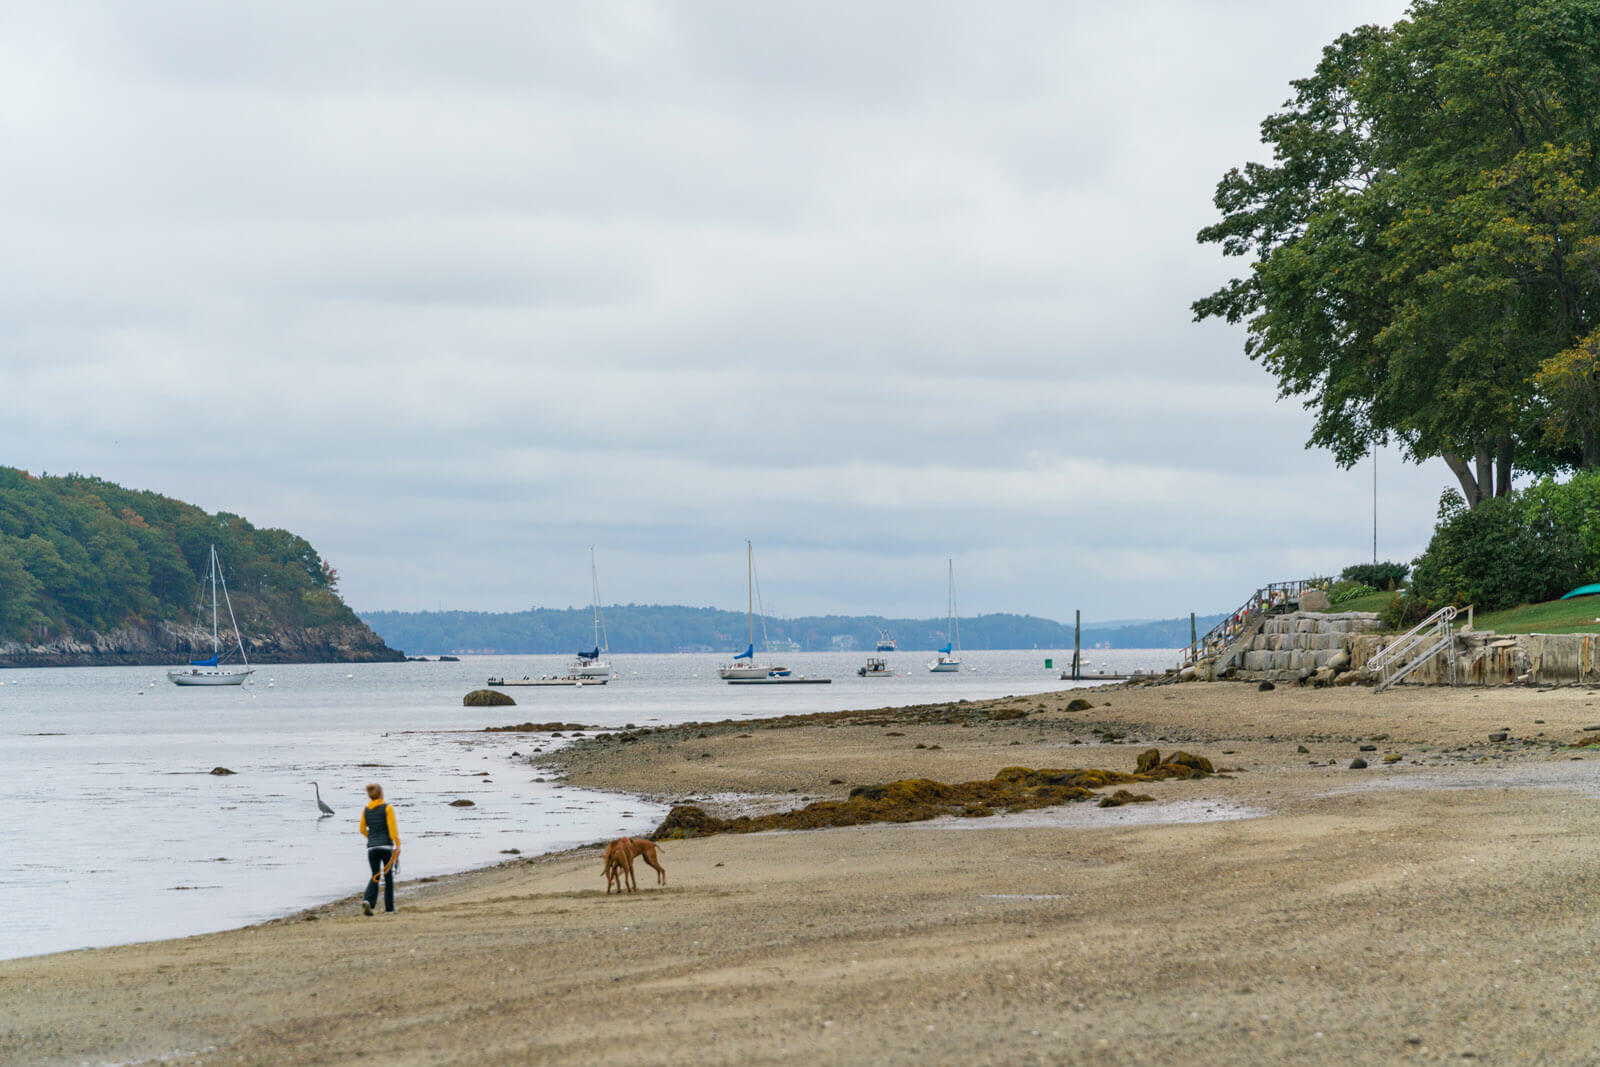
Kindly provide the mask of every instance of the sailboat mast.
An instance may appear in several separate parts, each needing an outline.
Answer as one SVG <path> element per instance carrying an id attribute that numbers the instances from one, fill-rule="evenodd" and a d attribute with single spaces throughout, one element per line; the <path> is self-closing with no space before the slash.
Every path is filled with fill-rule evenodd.
<path id="1" fill-rule="evenodd" d="M 600 606 L 600 595 L 598 589 L 597 567 L 594 546 L 591 546 L 591 572 L 593 599 L 593 606 L 596 646 L 601 649 L 603 653 L 608 653 L 608 638 L 604 638 L 604 629 Z"/>
<path id="2" fill-rule="evenodd" d="M 213 545 L 209 546 L 212 596 L 213 632 L 213 642 L 214 656 L 220 653 L 220 644 L 218 634 L 217 609 L 217 556 Z"/>
<path id="3" fill-rule="evenodd" d="M 753 620 L 753 547 L 751 542 L 747 539 L 747 616 L 749 628 L 749 647 L 753 648 L 753 635 L 754 631 Z"/>
<path id="4" fill-rule="evenodd" d="M 953 558 L 949 562 L 949 581 L 951 624 L 954 636 L 955 651 L 960 652 L 959 623 L 958 609 L 954 597 L 953 574 Z"/>

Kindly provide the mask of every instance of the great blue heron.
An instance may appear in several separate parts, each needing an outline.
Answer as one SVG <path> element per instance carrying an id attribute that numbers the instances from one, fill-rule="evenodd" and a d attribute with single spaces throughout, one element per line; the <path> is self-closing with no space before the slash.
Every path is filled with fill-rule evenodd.
<path id="1" fill-rule="evenodd" d="M 330 816 L 335 814 L 334 810 L 325 803 L 320 796 L 320 789 L 317 782 L 313 781 L 311 782 L 316 792 L 316 803 L 322 817 Z"/>

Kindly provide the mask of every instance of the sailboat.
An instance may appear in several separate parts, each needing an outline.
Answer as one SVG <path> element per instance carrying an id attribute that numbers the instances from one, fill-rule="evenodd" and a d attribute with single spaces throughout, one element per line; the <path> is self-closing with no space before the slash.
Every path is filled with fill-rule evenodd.
<path id="1" fill-rule="evenodd" d="M 213 655 L 206 660 L 190 661 L 187 667 L 169 669 L 167 675 L 170 681 L 181 686 L 241 686 L 253 671 L 249 666 L 226 587 L 225 578 L 221 578 L 219 561 L 214 545 L 211 545 L 209 560 L 211 592 Z M 217 593 L 219 579 L 242 664 L 225 666 L 220 665 L 220 643 L 218 633 Z"/>
<path id="2" fill-rule="evenodd" d="M 591 545 L 591 572 L 594 631 L 594 647 L 592 652 L 579 651 L 569 666 L 568 676 L 581 679 L 609 679 L 613 671 L 607 659 L 609 649 L 601 611 L 594 549 Z"/>
<path id="3" fill-rule="evenodd" d="M 959 657 L 959 626 L 953 586 L 953 558 L 948 562 L 948 635 L 950 639 L 943 648 L 939 650 L 935 661 L 929 664 L 928 671 L 936 673 L 948 673 L 959 672 L 961 665 Z"/>
<path id="4" fill-rule="evenodd" d="M 734 656 L 732 662 L 719 668 L 718 675 L 725 680 L 761 679 L 786 676 L 790 673 L 789 668 L 779 665 L 757 663 L 754 648 L 754 592 L 756 585 L 753 561 L 753 545 L 747 539 L 747 613 L 749 624 L 749 642 L 745 651 Z M 764 650 L 766 645 L 765 620 L 763 615 L 763 636 Z"/>

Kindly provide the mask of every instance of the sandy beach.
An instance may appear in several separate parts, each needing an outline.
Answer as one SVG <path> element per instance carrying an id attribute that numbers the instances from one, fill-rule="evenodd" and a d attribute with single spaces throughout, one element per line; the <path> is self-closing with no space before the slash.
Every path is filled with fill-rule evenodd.
<path id="1" fill-rule="evenodd" d="M 638 894 L 605 896 L 597 847 L 511 862 L 489 870 L 403 887 L 396 916 L 363 918 L 352 897 L 284 920 L 214 935 L 0 962 L 0 1061 L 11 1063 L 1025 1063 L 1381 1063 L 1443 1060 L 1500 1063 L 1582 1063 L 1600 1057 L 1600 957 L 1593 946 L 1600 847 L 1600 751 L 1571 747 L 1599 735 L 1600 696 L 1591 690 L 1273 690 L 1225 684 L 1091 690 L 1008 700 L 664 729 L 580 746 L 555 757 L 568 781 L 736 814 L 844 798 L 853 787 L 921 776 L 948 783 L 990 778 L 1003 767 L 1132 769 L 1145 748 L 1180 749 L 1209 758 L 1223 774 L 1139 785 L 1155 802 L 1107 809 L 1087 803 L 988 817 L 665 841 L 666 888 L 641 863 Z"/>

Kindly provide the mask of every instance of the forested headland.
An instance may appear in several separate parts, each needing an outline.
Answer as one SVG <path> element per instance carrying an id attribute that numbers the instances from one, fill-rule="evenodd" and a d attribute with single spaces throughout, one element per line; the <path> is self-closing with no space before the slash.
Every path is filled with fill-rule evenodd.
<path id="1" fill-rule="evenodd" d="M 591 648 L 595 641 L 592 611 L 588 608 L 533 608 L 523 612 L 497 613 L 462 611 L 407 612 L 369 611 L 362 616 L 388 642 L 418 654 L 465 653 L 549 654 Z M 701 607 L 626 604 L 603 608 L 607 637 L 612 650 L 641 653 L 742 651 L 750 636 L 746 613 Z M 768 642 L 786 646 L 791 641 L 807 652 L 841 649 L 872 650 L 882 630 L 892 633 L 903 651 L 934 649 L 946 643 L 946 619 L 887 618 L 872 616 L 816 616 L 796 618 L 770 618 L 765 623 Z M 1067 649 L 1073 645 L 1073 625 L 1039 617 L 1011 614 L 992 614 L 960 619 L 961 645 L 968 649 Z M 1080 638 L 1084 647 L 1141 648 L 1175 648 L 1189 643 L 1188 618 L 1112 626 L 1086 626 Z M 1217 614 L 1197 620 L 1202 633 L 1222 617 Z M 759 647 L 763 635 L 758 627 L 756 640 Z"/>
<path id="2" fill-rule="evenodd" d="M 102 479 L 75 474 L 51 478 L 0 466 L 0 666 L 175 662 L 193 653 L 211 653 L 209 586 L 202 584 L 214 544 L 248 654 L 260 662 L 379 661 L 404 658 L 382 642 L 337 595 L 337 574 L 305 539 L 285 530 L 258 528 L 237 515 L 203 509 L 156 493 L 126 489 Z"/>

